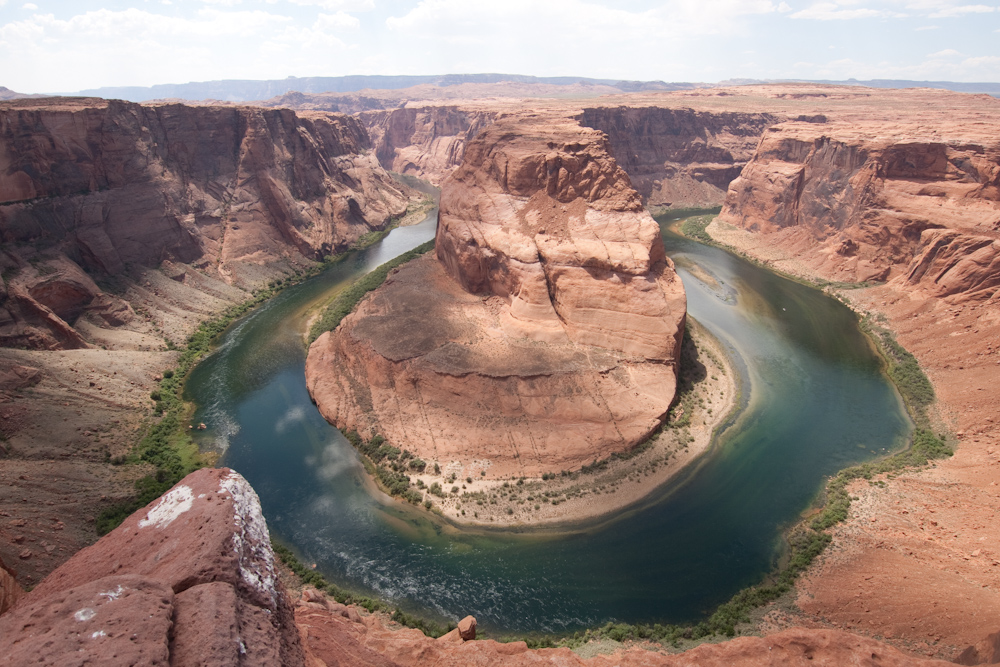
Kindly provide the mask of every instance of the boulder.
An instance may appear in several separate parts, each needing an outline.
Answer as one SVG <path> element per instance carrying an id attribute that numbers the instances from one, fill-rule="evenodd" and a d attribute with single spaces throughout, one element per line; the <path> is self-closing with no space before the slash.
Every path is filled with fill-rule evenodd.
<path id="1" fill-rule="evenodd" d="M 98 626 L 103 618 L 120 619 L 115 627 L 124 627 L 132 616 L 143 632 L 141 643 L 150 647 L 132 662 L 105 662 L 109 664 L 303 665 L 304 656 L 294 624 L 292 607 L 278 578 L 267 529 L 256 494 L 243 477 L 228 469 L 203 469 L 190 474 L 159 499 L 133 515 L 97 543 L 80 551 L 44 579 L 13 611 L 0 618 L 0 655 L 16 650 L 29 655 L 51 639 L 68 649 L 73 627 L 83 628 L 90 635 L 76 634 L 106 643 L 121 635 L 104 625 Z M 74 626 L 79 617 L 87 616 L 87 626 Z M 135 610 L 117 603 L 128 599 Z"/>
<path id="2" fill-rule="evenodd" d="M 476 639 L 476 630 L 477 624 L 476 619 L 470 615 L 459 621 L 457 629 L 463 641 L 468 641 Z"/>

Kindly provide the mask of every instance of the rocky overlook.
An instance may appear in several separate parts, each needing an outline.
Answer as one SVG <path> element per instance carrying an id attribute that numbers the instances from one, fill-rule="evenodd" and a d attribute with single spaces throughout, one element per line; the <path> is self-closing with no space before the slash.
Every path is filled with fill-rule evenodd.
<path id="1" fill-rule="evenodd" d="M 451 632 L 435 640 L 417 630 L 402 628 L 385 616 L 335 602 L 314 588 L 305 588 L 296 604 L 285 586 L 256 493 L 243 477 L 228 469 L 206 469 L 192 473 L 157 500 L 129 517 L 120 527 L 66 562 L 0 618 L 0 665 L 47 664 L 164 665 L 283 665 L 287 667 L 331 665 L 397 667 L 486 665 L 604 667 L 648 667 L 740 665 L 947 665 L 953 663 L 915 658 L 873 640 L 837 630 L 792 629 L 764 637 L 744 637 L 717 644 L 707 644 L 675 656 L 634 647 L 586 659 L 567 648 L 530 650 L 523 641 L 506 643 L 476 638 L 475 619 L 467 617 Z M 995 634 L 968 648 L 963 665 L 996 658 Z"/>
<path id="2" fill-rule="evenodd" d="M 376 433 L 430 461 L 474 467 L 492 477 L 514 474 L 536 476 L 548 470 L 571 469 L 629 448 L 644 439 L 663 419 L 675 393 L 677 359 L 685 315 L 685 292 L 663 250 L 659 228 L 643 207 L 627 176 L 609 155 L 606 137 L 569 119 L 525 116 L 496 121 L 468 145 L 463 164 L 443 185 L 435 258 L 424 257 L 397 271 L 333 332 L 322 335 L 312 346 L 307 363 L 307 384 L 322 413 L 333 423 L 369 437 Z"/>

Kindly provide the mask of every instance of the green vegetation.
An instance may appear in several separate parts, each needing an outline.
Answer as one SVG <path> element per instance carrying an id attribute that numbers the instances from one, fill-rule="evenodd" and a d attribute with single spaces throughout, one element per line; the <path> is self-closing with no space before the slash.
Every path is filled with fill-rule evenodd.
<path id="1" fill-rule="evenodd" d="M 135 496 L 112 505 L 101 512 L 95 521 L 98 534 L 103 535 L 114 529 L 131 514 L 156 499 L 192 471 L 209 464 L 212 458 L 201 454 L 196 443 L 189 436 L 185 425 L 187 409 L 181 397 L 184 382 L 192 368 L 210 352 L 216 339 L 233 322 L 288 287 L 301 283 L 343 260 L 347 252 L 328 258 L 303 271 L 270 282 L 267 286 L 254 291 L 248 300 L 231 306 L 215 318 L 202 322 L 182 347 L 167 339 L 167 348 L 181 350 L 176 368 L 164 370 L 158 387 L 149 394 L 154 403 L 154 415 L 161 419 L 149 426 L 144 436 L 127 456 L 113 460 L 117 465 L 143 463 L 152 465 L 153 471 L 135 482 Z M 383 465 L 379 479 L 389 488 L 401 489 L 402 476 Z M 387 230 L 379 236 L 368 233 L 355 244 L 352 249 L 367 247 L 384 237 Z M 410 259 L 432 247 L 431 243 L 405 254 Z M 388 273 L 387 268 L 378 280 L 379 285 Z M 391 262 L 375 271 L 379 272 Z"/>
<path id="2" fill-rule="evenodd" d="M 662 209 L 658 210 L 653 213 L 655 218 L 658 222 L 668 222 L 698 216 L 713 218 L 721 212 L 722 206 L 707 208 L 692 208 Z"/>
<path id="3" fill-rule="evenodd" d="M 707 245 L 713 245 L 716 243 L 709 234 L 705 231 L 707 227 L 715 218 L 715 214 L 709 215 L 701 215 L 685 218 L 681 224 L 680 229 L 681 233 L 685 236 L 691 238 Z"/>
<path id="4" fill-rule="evenodd" d="M 289 548 L 272 539 L 272 548 L 282 563 L 292 571 L 303 585 L 310 585 L 333 598 L 339 603 L 359 606 L 370 612 L 390 613 L 392 620 L 404 626 L 419 629 L 426 635 L 434 638 L 439 637 L 455 628 L 453 624 L 444 625 L 408 614 L 378 599 L 351 593 L 326 580 L 319 572 L 305 566 Z"/>
<path id="5" fill-rule="evenodd" d="M 434 241 L 431 240 L 383 264 L 368 274 L 360 278 L 343 290 L 318 320 L 311 329 L 308 341 L 310 344 L 323 333 L 335 329 L 340 323 L 356 306 L 366 294 L 382 285 L 392 269 L 396 268 L 429 251 L 434 247 Z"/>
<path id="6" fill-rule="evenodd" d="M 427 464 L 406 450 L 401 450 L 391 445 L 379 434 L 365 442 L 355 430 L 343 432 L 346 439 L 365 457 L 364 462 L 366 470 L 376 478 L 382 488 L 390 495 L 399 497 L 415 505 L 421 503 L 424 499 L 423 494 L 412 488 L 410 478 L 404 471 L 411 469 L 423 471 Z M 439 485 L 435 482 L 428 491 L 433 494 L 443 496 Z"/>

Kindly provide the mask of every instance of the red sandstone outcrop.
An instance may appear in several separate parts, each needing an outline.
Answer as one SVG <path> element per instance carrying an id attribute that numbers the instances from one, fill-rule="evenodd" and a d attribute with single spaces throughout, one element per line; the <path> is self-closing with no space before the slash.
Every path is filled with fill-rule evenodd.
<path id="1" fill-rule="evenodd" d="M 834 542 L 799 583 L 798 605 L 812 620 L 882 636 L 927 653 L 952 654 L 993 630 L 992 621 L 1000 612 L 1000 553 L 992 546 L 1000 540 L 995 514 L 1000 498 L 1000 386 L 996 381 L 1000 348 L 1000 192 L 997 187 L 1000 170 L 1000 101 L 993 98 L 922 91 L 866 91 L 870 103 L 831 104 L 824 125 L 788 121 L 767 131 L 754 158 L 731 187 L 720 221 L 708 229 L 714 236 L 786 272 L 835 281 L 886 280 L 883 285 L 839 292 L 858 311 L 875 315 L 896 333 L 898 341 L 916 356 L 933 385 L 938 400 L 932 411 L 934 430 L 949 431 L 957 440 L 956 454 L 928 469 L 907 472 L 884 481 L 885 485 L 856 484 L 849 489 L 855 497 L 848 520 L 832 529 Z"/>
<path id="2" fill-rule="evenodd" d="M 673 655 L 636 648 L 585 658 L 567 648 L 531 650 L 524 642 L 499 643 L 493 640 L 462 641 L 456 630 L 438 639 L 428 638 L 418 630 L 386 628 L 377 616 L 357 616 L 352 619 L 336 603 L 304 600 L 296 607 L 295 617 L 310 666 L 334 665 L 362 667 L 419 667 L 425 665 L 440 667 L 465 667 L 469 665 L 502 665 L 506 667 L 550 666 L 567 667 L 691 667 L 778 665 L 840 667 L 844 665 L 925 666 L 946 666 L 954 663 L 914 657 L 874 640 L 841 631 L 796 628 L 763 637 L 741 637 L 717 644 L 705 644 L 685 652 Z"/>
<path id="3" fill-rule="evenodd" d="M 758 233 L 775 234 L 771 242 L 794 251 L 809 269 L 830 280 L 860 282 L 901 277 L 909 285 L 942 297 L 962 293 L 988 299 L 1000 285 L 1000 148 L 990 127 L 935 127 L 936 136 L 925 136 L 916 121 L 887 133 L 878 123 L 812 123 L 791 121 L 768 128 L 753 159 L 731 185 L 720 220 Z"/>
<path id="4" fill-rule="evenodd" d="M 227 469 L 203 469 L 186 477 L 162 497 L 136 513 L 93 546 L 85 548 L 51 574 L 0 621 L 0 665 L 41 664 L 72 664 L 249 665 L 303 665 L 304 657 L 289 600 L 279 580 L 265 522 L 256 494 L 243 477 Z"/>
<path id="5" fill-rule="evenodd" d="M 0 559 L 0 614 L 4 613 L 16 604 L 18 600 L 24 596 L 25 592 L 15 579 L 16 573 L 5 565 Z"/>
<path id="6" fill-rule="evenodd" d="M 612 155 L 629 176 L 633 185 L 649 206 L 664 206 L 677 208 L 717 206 L 723 202 L 729 184 L 752 157 L 763 130 L 782 119 L 774 114 L 725 111 L 702 111 L 689 108 L 635 107 L 621 106 L 617 107 L 595 107 L 584 109 L 579 119 L 583 125 L 605 132 L 609 138 Z"/>
<path id="7" fill-rule="evenodd" d="M 664 252 L 660 231 L 608 151 L 605 135 L 563 118 L 525 117 L 498 121 L 469 144 L 463 164 L 443 186 L 437 240 L 437 258 L 423 257 L 398 270 L 333 332 L 322 335 L 311 347 L 306 370 L 308 387 L 324 416 L 337 426 L 377 434 L 429 461 L 465 465 L 475 461 L 491 477 L 518 475 L 536 476 L 550 470 L 571 469 L 629 448 L 644 439 L 663 420 L 675 393 L 677 360 L 685 314 L 684 290 Z"/>
<path id="8" fill-rule="evenodd" d="M 467 143 L 495 120 L 498 112 L 475 108 L 466 109 L 453 106 L 424 106 L 361 113 L 359 117 L 368 129 L 376 155 L 384 168 L 395 172 L 414 175 L 438 185 L 461 164 Z"/>
<path id="9" fill-rule="evenodd" d="M 127 307 L 99 289 L 86 274 L 134 276 L 134 266 L 156 267 L 167 260 L 241 287 L 251 287 L 346 247 L 366 232 L 380 229 L 407 208 L 409 191 L 391 179 L 367 151 L 370 145 L 364 128 L 355 118 L 319 112 L 172 105 L 146 106 L 118 101 L 57 99 L 4 101 L 0 110 L 0 236 L 5 244 L 4 271 L 31 273 L 28 260 L 46 262 L 46 273 L 13 277 L 0 308 L 0 343 L 50 349 L 86 346 L 72 323 L 88 309 L 111 325 L 130 316 Z"/>

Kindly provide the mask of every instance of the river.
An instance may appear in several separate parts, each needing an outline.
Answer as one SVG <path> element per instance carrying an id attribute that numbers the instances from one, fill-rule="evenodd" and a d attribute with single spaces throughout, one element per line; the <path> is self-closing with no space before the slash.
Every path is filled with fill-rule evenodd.
<path id="1" fill-rule="evenodd" d="M 193 421 L 208 423 L 201 445 L 225 450 L 220 463 L 243 473 L 258 492 L 271 532 L 332 581 L 355 591 L 373 593 L 409 611 L 451 621 L 472 613 L 486 632 L 564 632 L 615 621 L 684 623 L 698 621 L 737 591 L 760 580 L 782 554 L 782 530 L 801 516 L 829 476 L 842 468 L 903 446 L 912 426 L 850 309 L 819 291 L 785 279 L 731 254 L 664 231 L 664 241 L 688 292 L 689 312 L 727 347 L 738 368 L 748 406 L 700 461 L 637 507 L 610 519 L 559 531 L 530 532 L 467 530 L 374 492 L 352 447 L 315 409 L 305 388 L 302 335 L 308 310 L 363 273 L 434 236 L 435 209 L 421 224 L 393 230 L 380 244 L 356 253 L 316 278 L 286 290 L 230 327 L 216 351 L 194 369 L 186 385 L 186 397 L 198 407 Z"/>

